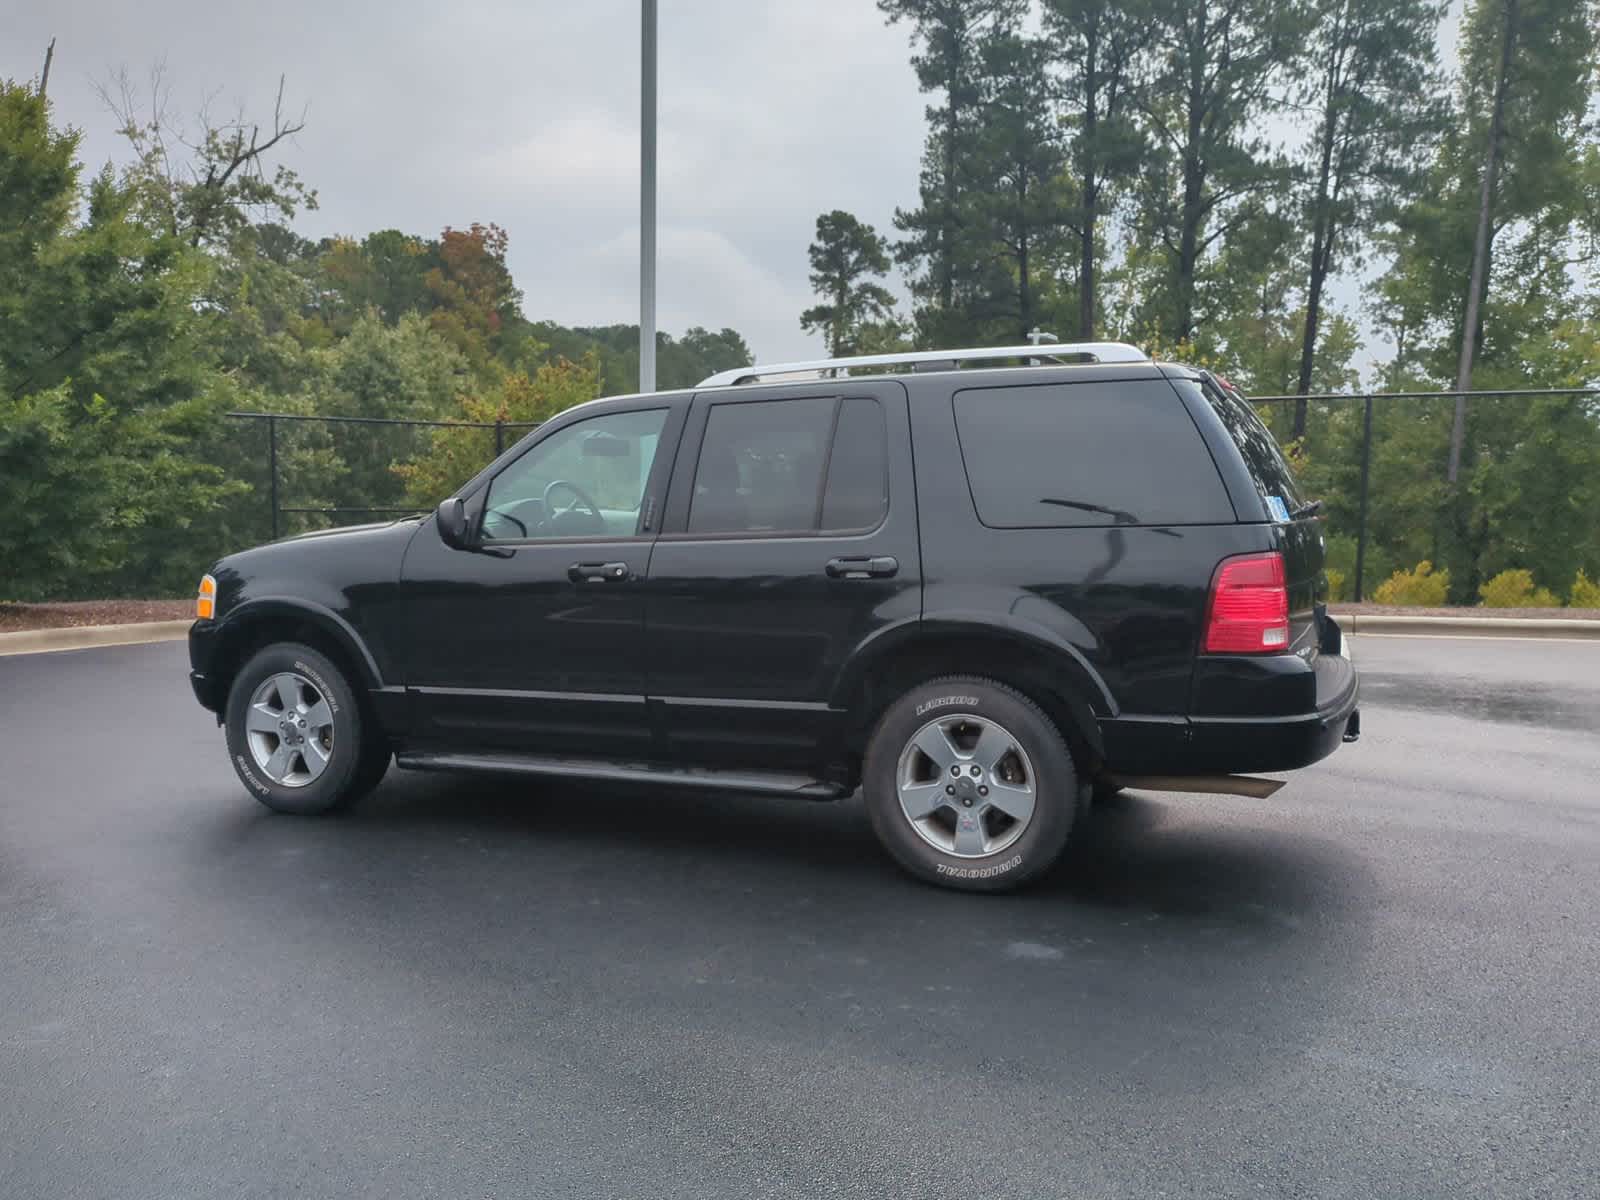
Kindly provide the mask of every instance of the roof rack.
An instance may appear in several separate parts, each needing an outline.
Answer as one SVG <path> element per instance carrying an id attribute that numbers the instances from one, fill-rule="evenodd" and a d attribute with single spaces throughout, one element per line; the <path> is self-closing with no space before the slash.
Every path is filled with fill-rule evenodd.
<path id="1" fill-rule="evenodd" d="M 760 364 L 718 372 L 700 382 L 699 387 L 715 387 L 748 383 L 778 375 L 827 372 L 846 374 L 855 369 L 904 365 L 916 370 L 937 370 L 954 369 L 964 362 L 1020 358 L 1041 363 L 1059 363 L 1066 359 L 1087 359 L 1093 363 L 1112 364 L 1149 362 L 1148 356 L 1137 347 L 1121 342 L 1054 342 L 1044 345 L 1034 345 L 905 352 L 772 364 Z"/>

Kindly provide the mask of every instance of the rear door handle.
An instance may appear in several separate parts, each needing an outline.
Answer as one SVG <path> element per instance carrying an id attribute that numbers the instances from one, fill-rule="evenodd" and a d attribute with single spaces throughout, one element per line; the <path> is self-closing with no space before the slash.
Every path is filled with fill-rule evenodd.
<path id="1" fill-rule="evenodd" d="M 573 563 L 568 570 L 569 579 L 574 583 L 597 582 L 626 582 L 631 576 L 631 571 L 627 564 L 622 562 L 590 563 Z"/>
<path id="2" fill-rule="evenodd" d="M 825 568 L 827 576 L 834 579 L 890 578 L 897 574 L 899 563 L 893 556 L 875 556 L 877 557 L 835 558 L 828 560 Z"/>

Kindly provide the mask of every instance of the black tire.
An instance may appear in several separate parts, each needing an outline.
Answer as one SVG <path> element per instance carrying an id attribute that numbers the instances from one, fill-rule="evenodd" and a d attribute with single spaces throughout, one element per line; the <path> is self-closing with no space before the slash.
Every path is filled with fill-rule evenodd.
<path id="1" fill-rule="evenodd" d="M 1017 889 L 1045 872 L 1061 858 L 1085 795 L 1071 753 L 1059 729 L 1038 705 L 1016 689 L 994 680 L 969 675 L 936 678 L 913 687 L 886 709 L 870 737 L 863 766 L 863 797 L 874 831 L 888 853 L 909 873 L 928 882 L 964 891 L 997 892 Z M 933 719 L 964 713 L 1002 726 L 1026 754 L 1033 773 L 1034 804 L 1031 816 L 1014 842 L 981 857 L 955 855 L 930 843 L 913 824 L 900 802 L 899 783 L 901 757 L 911 739 Z"/>
<path id="2" fill-rule="evenodd" d="M 301 643 L 280 643 L 267 646 L 250 658 L 232 681 L 223 724 L 230 758 L 245 788 L 260 802 L 275 811 L 300 815 L 324 814 L 345 807 L 377 783 L 388 766 L 387 745 L 378 756 L 378 744 L 369 743 L 356 694 L 341 670 L 323 654 Z M 272 779 L 254 757 L 245 726 L 253 694 L 271 677 L 287 673 L 299 675 L 319 690 L 332 713 L 331 747 L 325 768 L 314 779 L 299 786 L 287 786 Z"/>
<path id="3" fill-rule="evenodd" d="M 387 740 L 375 736 L 370 727 L 366 733 L 366 743 L 363 748 L 362 758 L 351 785 L 350 796 L 351 800 L 363 797 L 375 789 L 385 776 L 392 762 L 393 752 Z"/>

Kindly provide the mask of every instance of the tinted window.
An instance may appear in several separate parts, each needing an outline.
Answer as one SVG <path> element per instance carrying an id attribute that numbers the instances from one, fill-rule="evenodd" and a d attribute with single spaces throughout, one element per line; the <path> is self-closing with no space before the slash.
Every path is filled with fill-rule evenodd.
<path id="1" fill-rule="evenodd" d="M 484 540 L 590 536 L 634 536 L 640 507 L 668 411 L 663 409 L 600 415 L 574 423 L 542 439 L 491 481 L 481 531 Z"/>
<path id="2" fill-rule="evenodd" d="M 810 531 L 816 527 L 819 494 L 825 463 L 825 452 L 837 402 L 834 397 L 811 397 L 791 400 L 717 404 L 710 408 L 697 465 L 688 523 L 690 533 Z"/>
<path id="3" fill-rule="evenodd" d="M 956 425 L 973 499 L 982 523 L 998 528 L 1068 526 L 1209 524 L 1235 521 L 1232 507 L 1208 450 L 1178 396 L 1165 380 L 1153 380 L 1107 384 L 1048 384 L 960 391 L 954 399 Z"/>
<path id="4" fill-rule="evenodd" d="M 882 406 L 871 397 L 847 397 L 841 402 L 825 485 L 821 528 L 832 530 L 862 530 L 876 527 L 887 513 L 888 493 L 886 426 Z"/>
<path id="5" fill-rule="evenodd" d="M 1291 469 L 1272 435 L 1253 408 L 1241 395 L 1207 380 L 1203 387 L 1203 393 L 1237 446 L 1262 497 L 1280 496 L 1291 511 L 1301 505 L 1300 494 Z"/>

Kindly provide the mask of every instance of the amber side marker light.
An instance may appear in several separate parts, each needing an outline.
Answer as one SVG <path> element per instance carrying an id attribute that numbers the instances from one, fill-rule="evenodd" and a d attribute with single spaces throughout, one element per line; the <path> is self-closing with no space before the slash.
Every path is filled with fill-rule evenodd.
<path id="1" fill-rule="evenodd" d="M 212 619 L 214 612 L 216 589 L 216 583 L 213 577 L 208 574 L 202 577 L 199 585 L 196 606 L 197 617 L 204 619 Z"/>

